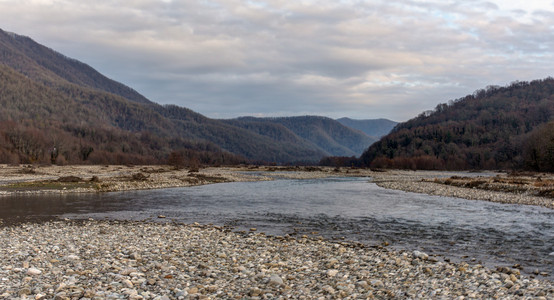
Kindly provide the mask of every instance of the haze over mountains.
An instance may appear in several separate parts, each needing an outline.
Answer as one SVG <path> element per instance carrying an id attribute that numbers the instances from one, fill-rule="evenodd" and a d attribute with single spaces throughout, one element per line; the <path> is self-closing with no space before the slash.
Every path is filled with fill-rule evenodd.
<path id="1" fill-rule="evenodd" d="M 344 117 L 336 120 L 345 126 L 359 130 L 372 137 L 378 139 L 387 134 L 399 123 L 397 122 L 386 119 L 359 120 L 352 119 Z"/>
<path id="2" fill-rule="evenodd" d="M 188 159 L 207 164 L 227 164 L 243 162 L 314 163 L 326 156 L 359 156 L 375 139 L 358 130 L 347 127 L 332 119 L 323 117 L 259 118 L 242 118 L 231 120 L 220 120 L 210 119 L 188 109 L 172 105 L 162 106 L 147 99 L 131 88 L 105 77 L 86 64 L 67 57 L 35 42 L 29 38 L 0 30 L 0 105 L 0 163 L 28 163 L 37 162 L 72 163 L 165 163 L 170 152 L 178 152 Z"/>

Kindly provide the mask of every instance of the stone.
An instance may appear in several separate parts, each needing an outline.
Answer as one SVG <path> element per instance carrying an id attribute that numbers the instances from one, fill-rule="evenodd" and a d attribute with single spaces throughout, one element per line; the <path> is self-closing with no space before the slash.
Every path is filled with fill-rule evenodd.
<path id="1" fill-rule="evenodd" d="M 284 284 L 284 283 L 281 277 L 275 274 L 274 274 L 269 277 L 269 282 L 267 282 L 271 285 L 279 285 L 279 286 Z"/>
<path id="2" fill-rule="evenodd" d="M 374 279 L 370 281 L 370 284 L 373 286 L 379 287 L 383 287 L 384 285 L 384 284 L 381 280 L 375 279 Z"/>
<path id="3" fill-rule="evenodd" d="M 339 271 L 335 269 L 331 269 L 327 271 L 327 276 L 331 277 L 335 277 L 338 273 Z"/>
<path id="4" fill-rule="evenodd" d="M 34 268 L 29 268 L 26 273 L 28 275 L 34 276 L 39 275 L 43 272 L 42 271 L 38 269 Z"/>
<path id="5" fill-rule="evenodd" d="M 123 285 L 127 287 L 128 288 L 133 288 L 134 286 L 132 282 L 129 280 L 127 279 L 123 281 Z"/>
<path id="6" fill-rule="evenodd" d="M 429 256 L 424 252 L 420 252 L 422 251 L 414 250 L 416 251 L 412 251 L 414 252 L 412 253 L 415 258 L 418 258 L 422 260 L 427 260 Z"/>
<path id="7" fill-rule="evenodd" d="M 251 288 L 249 292 L 249 295 L 253 297 L 257 297 L 261 295 L 262 294 L 262 290 L 258 288 L 254 288 L 256 287 L 252 288 Z"/>
<path id="8" fill-rule="evenodd" d="M 326 285 L 322 287 L 322 290 L 330 294 L 335 294 L 335 292 L 336 292 L 334 288 L 329 285 Z"/>
<path id="9" fill-rule="evenodd" d="M 22 297 L 20 296 L 30 295 L 31 293 L 31 292 L 30 288 L 25 287 L 25 288 L 20 289 L 18 293 L 19 296 Z"/>
<path id="10" fill-rule="evenodd" d="M 509 289 L 510 288 L 514 286 L 514 283 L 510 280 L 506 280 L 504 286 L 504 287 Z"/>

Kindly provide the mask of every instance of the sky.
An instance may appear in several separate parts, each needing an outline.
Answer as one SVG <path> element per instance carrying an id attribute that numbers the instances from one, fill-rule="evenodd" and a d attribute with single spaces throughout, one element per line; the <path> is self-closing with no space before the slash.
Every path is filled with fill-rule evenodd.
<path id="1" fill-rule="evenodd" d="M 143 0 L 126 1 L 104 0 L 0 0 L 0 29 L 27 36 L 65 55 L 88 64 L 110 78 L 128 85 L 154 102 L 184 106 L 212 118 L 231 118 L 248 115 L 261 117 L 311 115 L 360 119 L 388 118 L 397 121 L 405 121 L 442 103 L 465 96 L 490 85 L 506 86 L 515 81 L 527 81 L 554 76 L 554 0 L 466 0 L 462 1 L 440 0 L 333 0 L 329 1 L 291 0 L 240 1 L 234 0 Z"/>

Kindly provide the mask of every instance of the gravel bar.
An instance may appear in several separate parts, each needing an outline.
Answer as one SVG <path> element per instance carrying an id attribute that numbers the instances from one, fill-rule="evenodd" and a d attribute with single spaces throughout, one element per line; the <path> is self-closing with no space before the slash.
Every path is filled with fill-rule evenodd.
<path id="1" fill-rule="evenodd" d="M 420 251 L 395 251 L 381 247 L 369 247 L 354 243 L 340 243 L 312 238 L 271 237 L 255 231 L 238 233 L 224 227 L 191 224 L 101 221 L 60 221 L 38 224 L 25 224 L 0 228 L 0 299 L 248 299 L 477 299 L 481 298 L 494 299 L 554 299 L 553 281 L 524 276 L 516 269 L 504 268 L 495 271 L 479 265 L 442 262 Z"/>
<path id="2" fill-rule="evenodd" d="M 535 205 L 554 209 L 554 199 L 550 198 L 536 196 L 520 192 L 514 192 L 492 191 L 486 189 L 459 187 L 437 183 L 432 181 L 434 178 L 446 178 L 452 176 L 469 176 L 473 177 L 484 176 L 484 178 L 492 177 L 499 173 L 477 173 L 463 172 L 429 171 L 417 171 L 392 170 L 381 173 L 377 172 L 371 174 L 372 178 L 372 182 L 383 188 L 440 196 L 462 198 L 470 200 L 478 200 L 509 204 Z"/>

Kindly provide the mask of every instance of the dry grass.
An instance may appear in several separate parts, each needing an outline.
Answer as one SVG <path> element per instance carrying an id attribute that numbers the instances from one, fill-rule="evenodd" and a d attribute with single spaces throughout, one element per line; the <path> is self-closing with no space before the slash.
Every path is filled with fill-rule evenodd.
<path id="1" fill-rule="evenodd" d="M 453 176 L 447 179 L 437 178 L 432 182 L 448 185 L 467 188 L 523 194 L 552 198 L 554 198 L 554 174 L 534 173 L 530 173 L 529 172 L 516 174 L 512 173 L 507 175 L 499 175 L 492 177 L 469 177 Z"/>

